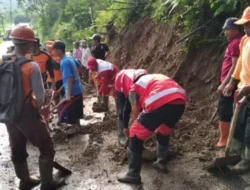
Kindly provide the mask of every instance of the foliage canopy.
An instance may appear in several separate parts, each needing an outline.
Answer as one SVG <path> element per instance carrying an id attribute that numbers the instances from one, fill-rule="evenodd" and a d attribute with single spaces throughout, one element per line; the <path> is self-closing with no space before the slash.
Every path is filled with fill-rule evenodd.
<path id="1" fill-rule="evenodd" d="M 87 39 L 94 33 L 107 34 L 107 24 L 112 23 L 113 27 L 119 32 L 130 22 L 132 22 L 144 17 L 151 17 L 160 22 L 167 22 L 178 25 L 180 26 L 182 35 L 190 32 L 203 25 L 205 29 L 205 33 L 201 31 L 206 37 L 216 37 L 221 31 L 221 26 L 227 17 L 234 16 L 240 16 L 245 8 L 250 5 L 247 0 L 162 0 L 18 0 L 19 4 L 24 7 L 27 13 L 32 16 L 33 25 L 36 29 L 39 36 L 44 40 L 51 39 L 49 38 L 63 39 L 68 45 L 72 45 L 72 41 L 76 40 Z"/>

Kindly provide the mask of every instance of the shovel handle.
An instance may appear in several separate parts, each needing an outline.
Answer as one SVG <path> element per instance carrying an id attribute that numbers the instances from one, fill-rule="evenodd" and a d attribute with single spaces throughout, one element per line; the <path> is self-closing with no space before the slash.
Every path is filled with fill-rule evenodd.
<path id="1" fill-rule="evenodd" d="M 52 108 L 51 112 L 52 112 L 58 108 L 59 107 L 66 102 L 65 99 L 61 101 L 57 104 L 57 105 Z"/>
<path id="2" fill-rule="evenodd" d="M 238 101 L 235 97 L 235 101 L 236 105 L 234 112 L 233 117 L 231 122 L 229 135 L 227 143 L 225 150 L 225 155 L 228 156 L 229 156 L 230 149 L 232 141 L 235 131 L 238 118 L 239 115 L 240 107 L 244 102 L 246 99 L 246 97 L 243 97 L 242 99 Z"/>
<path id="3" fill-rule="evenodd" d="M 245 96 L 240 99 L 241 100 L 237 99 L 240 97 L 238 97 L 239 93 L 239 91 L 236 91 L 234 95 L 234 101 L 236 104 L 236 108 L 237 106 L 241 106 L 241 104 L 245 101 L 247 97 Z"/>
<path id="4" fill-rule="evenodd" d="M 124 145 L 124 149 L 126 150 L 128 148 L 129 138 L 130 137 L 127 137 Z"/>

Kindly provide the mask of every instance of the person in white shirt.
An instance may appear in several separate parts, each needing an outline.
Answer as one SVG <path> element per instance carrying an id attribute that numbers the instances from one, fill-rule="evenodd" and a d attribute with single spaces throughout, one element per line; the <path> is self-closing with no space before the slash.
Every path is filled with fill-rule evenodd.
<path id="1" fill-rule="evenodd" d="M 88 82 L 89 76 L 89 70 L 87 68 L 87 62 L 90 57 L 92 57 L 91 51 L 89 47 L 88 46 L 88 42 L 86 40 L 82 40 L 81 42 L 82 52 L 82 57 L 81 61 L 83 68 L 83 78 L 84 82 Z"/>

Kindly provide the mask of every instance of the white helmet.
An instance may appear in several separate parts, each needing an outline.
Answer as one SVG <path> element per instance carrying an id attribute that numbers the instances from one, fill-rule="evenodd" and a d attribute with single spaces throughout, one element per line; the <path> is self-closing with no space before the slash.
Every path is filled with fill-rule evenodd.
<path id="1" fill-rule="evenodd" d="M 137 69 L 134 74 L 133 79 L 134 83 L 140 76 L 145 75 L 149 73 L 145 70 L 143 69 Z"/>

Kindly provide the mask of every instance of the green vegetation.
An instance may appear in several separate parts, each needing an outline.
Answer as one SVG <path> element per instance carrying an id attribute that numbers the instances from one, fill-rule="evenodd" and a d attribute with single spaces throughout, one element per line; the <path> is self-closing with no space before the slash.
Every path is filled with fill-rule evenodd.
<path id="1" fill-rule="evenodd" d="M 107 29 L 115 29 L 117 33 L 126 27 L 129 22 L 133 22 L 144 17 L 150 17 L 154 18 L 156 22 L 167 22 L 171 24 L 175 24 L 179 26 L 176 34 L 182 36 L 191 32 L 200 27 L 201 29 L 193 36 L 197 41 L 197 37 L 201 43 L 218 41 L 218 37 L 221 32 L 221 27 L 226 18 L 230 16 L 240 16 L 245 8 L 250 5 L 249 0 L 161 0 L 59 0 L 18 0 L 19 4 L 23 6 L 32 19 L 32 22 L 42 40 L 55 39 L 63 39 L 67 45 L 72 46 L 72 41 L 90 37 L 94 33 L 107 34 Z"/>

